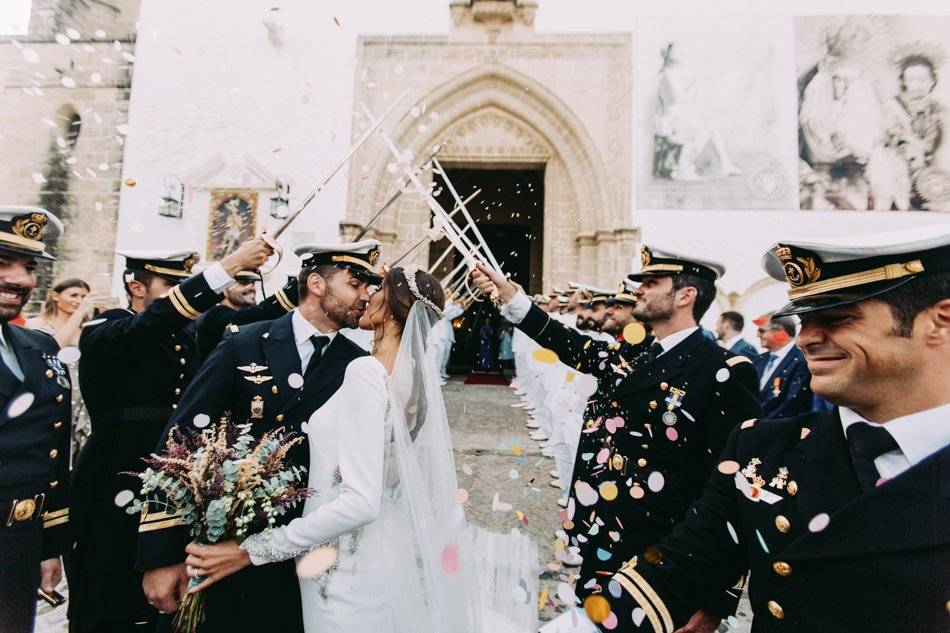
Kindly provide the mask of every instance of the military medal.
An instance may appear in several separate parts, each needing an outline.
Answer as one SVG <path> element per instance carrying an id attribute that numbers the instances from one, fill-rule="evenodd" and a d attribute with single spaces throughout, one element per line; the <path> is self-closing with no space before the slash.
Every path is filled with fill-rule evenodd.
<path id="1" fill-rule="evenodd" d="M 264 404 L 263 399 L 260 395 L 253 396 L 250 406 L 250 412 L 251 410 L 250 419 L 263 419 Z"/>
<path id="2" fill-rule="evenodd" d="M 268 366 L 258 365 L 253 361 L 250 365 L 237 367 L 238 370 L 252 374 L 255 374 L 267 370 Z"/>
<path id="3" fill-rule="evenodd" d="M 58 384 L 65 389 L 70 389 L 70 382 L 68 376 L 68 371 L 57 357 L 43 352 L 43 358 L 50 370 L 46 374 L 51 378 L 55 376 Z"/>
<path id="4" fill-rule="evenodd" d="M 773 381 L 772 391 L 773 397 L 779 397 L 781 390 L 781 377 L 775 377 Z"/>
<path id="5" fill-rule="evenodd" d="M 789 474 L 787 467 L 780 467 L 776 476 L 769 482 L 769 486 L 779 489 L 784 489 L 786 485 Z"/>
<path id="6" fill-rule="evenodd" d="M 673 387 L 669 387 L 669 393 L 664 401 L 667 405 L 667 411 L 662 414 L 661 419 L 664 424 L 668 426 L 674 426 L 678 420 L 677 414 L 673 410 L 682 406 L 682 399 L 687 394 L 685 390 Z"/>
<path id="7" fill-rule="evenodd" d="M 244 376 L 244 379 L 249 381 L 257 385 L 259 385 L 263 383 L 273 379 L 273 376 L 253 375 L 251 376 Z"/>

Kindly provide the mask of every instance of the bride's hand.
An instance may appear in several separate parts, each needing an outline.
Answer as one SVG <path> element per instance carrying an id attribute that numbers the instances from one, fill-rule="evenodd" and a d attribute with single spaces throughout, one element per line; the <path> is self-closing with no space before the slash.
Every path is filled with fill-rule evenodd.
<path id="1" fill-rule="evenodd" d="M 189 589 L 189 593 L 195 593 L 203 590 L 221 579 L 237 572 L 251 564 L 250 558 L 247 552 L 239 547 L 235 540 L 230 540 L 218 544 L 208 545 L 189 544 L 185 550 L 188 555 L 186 563 L 189 576 L 193 578 L 199 578 L 203 581 L 198 585 Z"/>

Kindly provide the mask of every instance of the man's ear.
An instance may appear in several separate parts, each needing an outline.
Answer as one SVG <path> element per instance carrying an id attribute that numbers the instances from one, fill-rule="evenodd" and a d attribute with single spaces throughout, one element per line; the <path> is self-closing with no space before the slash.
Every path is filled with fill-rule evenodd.
<path id="1" fill-rule="evenodd" d="M 927 344 L 937 346 L 950 345 L 950 298 L 938 302 L 931 308 L 922 312 L 917 318 L 923 317 L 925 321 Z M 921 325 L 915 324 L 915 329 Z"/>
<path id="2" fill-rule="evenodd" d="M 307 286 L 310 292 L 316 296 L 323 297 L 326 293 L 327 284 L 326 279 L 317 273 L 311 273 L 307 279 Z"/>
<path id="3" fill-rule="evenodd" d="M 142 282 L 133 279 L 133 280 L 127 282 L 126 284 L 128 292 L 133 298 L 144 298 L 147 293 L 147 288 Z"/>
<path id="4" fill-rule="evenodd" d="M 680 289 L 682 292 L 679 299 L 678 303 L 681 307 L 687 305 L 691 302 L 695 301 L 698 293 L 696 288 L 692 286 L 686 286 Z"/>

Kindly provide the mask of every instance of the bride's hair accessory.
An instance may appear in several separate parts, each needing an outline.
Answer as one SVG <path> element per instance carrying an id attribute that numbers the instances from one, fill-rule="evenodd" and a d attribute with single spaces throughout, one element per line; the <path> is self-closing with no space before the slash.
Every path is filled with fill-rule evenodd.
<path id="1" fill-rule="evenodd" d="M 403 273 L 410 290 L 414 297 L 433 310 L 440 319 L 443 317 L 443 311 L 437 307 L 433 301 L 422 295 L 418 288 L 416 281 L 416 275 L 420 270 L 417 265 L 412 264 L 403 268 Z"/>

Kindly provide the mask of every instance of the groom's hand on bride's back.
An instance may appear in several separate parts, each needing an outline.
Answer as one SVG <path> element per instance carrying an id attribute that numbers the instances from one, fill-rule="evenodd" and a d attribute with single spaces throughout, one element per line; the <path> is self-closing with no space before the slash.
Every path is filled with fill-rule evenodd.
<path id="1" fill-rule="evenodd" d="M 178 608 L 187 592 L 188 579 L 185 562 L 175 565 L 148 570 L 144 574 L 142 583 L 144 592 L 148 602 L 162 613 L 174 613 Z"/>

